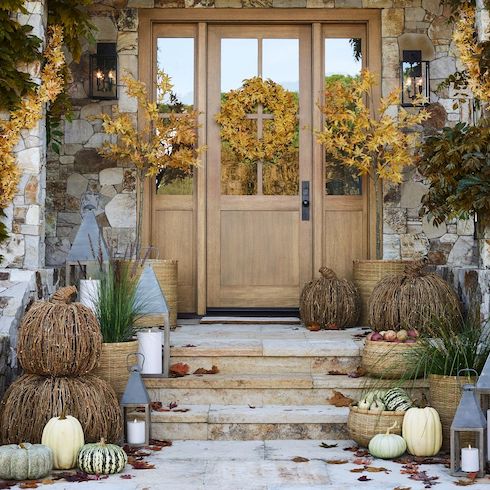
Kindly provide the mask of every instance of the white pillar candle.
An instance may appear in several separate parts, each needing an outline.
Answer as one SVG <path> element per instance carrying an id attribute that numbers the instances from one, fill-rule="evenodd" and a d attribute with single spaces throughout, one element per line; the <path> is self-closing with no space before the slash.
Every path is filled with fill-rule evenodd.
<path id="1" fill-rule="evenodd" d="M 80 280 L 80 303 L 81 303 L 90 308 L 95 312 L 99 292 L 100 284 L 100 280 L 85 279 L 87 280 Z"/>
<path id="2" fill-rule="evenodd" d="M 145 425 L 145 421 L 139 420 L 134 419 L 133 421 L 127 421 L 127 442 L 130 444 L 144 444 L 146 441 Z"/>
<path id="3" fill-rule="evenodd" d="M 144 356 L 144 359 L 139 356 L 139 364 L 142 374 L 162 374 L 162 357 L 163 331 L 156 329 L 149 329 L 147 330 L 142 330 L 137 333 L 138 343 L 138 352 Z"/>
<path id="4" fill-rule="evenodd" d="M 461 470 L 468 473 L 473 472 L 478 472 L 480 468 L 479 467 L 479 452 L 478 448 L 473 448 L 470 446 L 467 448 L 462 448 L 461 453 Z"/>
<path id="5" fill-rule="evenodd" d="M 487 459 L 490 463 L 490 409 L 488 410 L 487 411 Z"/>

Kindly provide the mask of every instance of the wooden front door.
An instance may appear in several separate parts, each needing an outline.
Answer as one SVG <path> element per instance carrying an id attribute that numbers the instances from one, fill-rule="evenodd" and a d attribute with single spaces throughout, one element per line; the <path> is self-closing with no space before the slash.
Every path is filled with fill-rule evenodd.
<path id="1" fill-rule="evenodd" d="M 357 76 L 364 65 L 379 76 L 381 72 L 379 11 L 375 9 L 356 9 L 339 12 L 331 9 L 145 9 L 140 12 L 139 33 L 139 65 L 141 78 L 150 86 L 154 83 L 157 68 L 164 69 L 172 78 L 174 96 L 163 106 L 176 112 L 196 108 L 199 114 L 198 143 L 208 146 L 201 163 L 192 176 L 166 171 L 148 184 L 145 241 L 158 249 L 160 258 L 178 259 L 179 263 L 179 311 L 203 314 L 210 308 L 252 308 L 297 307 L 302 286 L 317 275 L 323 265 L 333 268 L 339 277 L 352 278 L 352 260 L 368 258 L 374 253 L 373 189 L 349 170 L 329 160 L 314 137 L 314 131 L 322 129 L 323 120 L 317 104 L 323 102 L 324 84 L 330 80 L 349 80 Z M 265 161 L 242 162 L 222 139 L 216 117 L 228 92 L 241 87 L 244 80 L 256 76 L 272 80 L 294 94 L 299 104 L 294 152 L 272 163 Z M 245 116 L 259 139 L 265 127 L 274 123 L 273 115 L 259 104 Z M 379 96 L 379 84 L 374 95 Z M 310 206 L 302 205 L 305 198 Z"/>
<path id="2" fill-rule="evenodd" d="M 309 29 L 304 26 L 210 26 L 208 33 L 208 163 L 207 175 L 208 195 L 207 258 L 208 307 L 297 307 L 301 286 L 312 276 L 312 224 L 309 202 L 302 204 L 301 190 L 311 182 L 311 53 Z M 256 76 L 272 80 L 298 96 L 297 133 L 294 151 L 271 162 L 261 161 L 242 161 L 220 137 L 220 128 L 215 119 L 220 110 L 221 102 L 230 90 L 241 88 L 243 80 Z M 260 103 L 247 115 L 251 129 L 259 140 L 267 124 L 274 125 L 274 116 Z"/>

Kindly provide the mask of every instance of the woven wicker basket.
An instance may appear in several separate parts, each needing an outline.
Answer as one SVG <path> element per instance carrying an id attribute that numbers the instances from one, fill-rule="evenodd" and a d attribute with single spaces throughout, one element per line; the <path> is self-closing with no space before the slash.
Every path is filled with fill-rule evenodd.
<path id="1" fill-rule="evenodd" d="M 152 266 L 161 288 L 165 296 L 169 310 L 170 322 L 171 327 L 177 327 L 178 297 L 177 289 L 178 285 L 178 260 L 150 259 L 146 259 L 144 266 L 148 264 Z M 163 316 L 157 315 L 149 315 L 138 320 L 135 325 L 136 328 L 140 328 L 158 326 L 163 326 Z M 143 268 L 138 266 L 137 274 L 138 278 L 142 272 Z"/>
<path id="2" fill-rule="evenodd" d="M 463 383 L 473 383 L 477 380 L 473 378 L 450 376 L 435 375 L 431 374 L 429 377 L 429 390 L 430 404 L 439 414 L 442 426 L 443 438 L 442 450 L 448 451 L 450 448 L 450 429 L 453 419 L 461 398 Z M 469 442 L 473 443 L 470 437 Z M 463 437 L 463 446 L 465 441 Z"/>
<path id="3" fill-rule="evenodd" d="M 103 343 L 99 366 L 91 373 L 108 382 L 113 388 L 119 399 L 122 395 L 126 387 L 129 375 L 128 366 L 128 355 L 138 352 L 138 340 L 134 341 L 115 343 Z M 129 360 L 135 362 L 135 358 Z"/>
<path id="4" fill-rule="evenodd" d="M 402 425 L 405 412 L 384 411 L 380 413 L 373 413 L 363 409 L 353 406 L 350 410 L 348 418 L 347 425 L 351 437 L 359 446 L 367 447 L 371 439 L 377 434 L 384 433 L 396 423 L 397 425 L 390 433 L 401 435 L 402 429 Z"/>
<path id="5" fill-rule="evenodd" d="M 353 279 L 360 293 L 361 299 L 361 314 L 358 324 L 362 326 L 368 325 L 369 301 L 370 296 L 373 289 L 380 279 L 390 274 L 397 274 L 403 272 L 408 261 L 396 260 L 355 260 L 353 263 Z"/>
<path id="6" fill-rule="evenodd" d="M 396 343 L 380 341 L 374 341 L 366 340 L 362 355 L 362 367 L 372 376 L 387 379 L 400 379 L 415 367 L 415 363 L 410 357 L 410 352 L 418 345 L 415 343 Z"/>

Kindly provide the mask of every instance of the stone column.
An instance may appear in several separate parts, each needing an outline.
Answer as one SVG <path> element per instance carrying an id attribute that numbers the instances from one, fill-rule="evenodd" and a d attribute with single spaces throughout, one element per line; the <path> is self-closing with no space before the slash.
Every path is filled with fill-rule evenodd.
<path id="1" fill-rule="evenodd" d="M 17 193 L 11 206 L 6 210 L 7 218 L 7 228 L 11 237 L 2 247 L 0 253 L 5 256 L 2 267 L 15 267 L 29 269 L 43 268 L 45 255 L 44 244 L 44 213 L 46 189 L 46 132 L 44 117 L 33 130 L 22 130 L 20 142 L 15 149 L 17 163 L 22 173 Z M 32 34 L 44 40 L 47 20 L 46 0 L 35 0 L 24 3 L 28 13 L 18 15 L 19 23 L 33 26 Z M 28 70 L 34 81 L 39 82 L 40 62 L 29 65 Z"/>

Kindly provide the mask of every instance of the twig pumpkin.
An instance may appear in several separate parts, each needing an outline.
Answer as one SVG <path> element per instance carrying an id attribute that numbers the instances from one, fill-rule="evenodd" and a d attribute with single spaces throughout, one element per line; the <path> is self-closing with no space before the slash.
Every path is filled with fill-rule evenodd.
<path id="1" fill-rule="evenodd" d="M 345 279 L 338 279 L 334 271 L 326 267 L 322 267 L 319 271 L 321 275 L 319 279 L 311 281 L 305 285 L 300 298 L 300 313 L 303 323 L 307 326 L 314 324 L 318 324 L 323 328 L 330 328 L 335 329 L 347 326 L 354 326 L 357 322 L 360 311 L 360 298 L 359 293 L 355 285 L 351 282 Z"/>
<path id="2" fill-rule="evenodd" d="M 416 328 L 421 332 L 433 319 L 443 320 L 448 325 L 456 325 L 461 316 L 460 302 L 453 288 L 441 277 L 435 273 L 429 273 L 423 270 L 430 262 L 424 258 L 409 264 L 405 267 L 405 271 L 401 274 L 387 276 L 380 280 L 373 290 L 369 301 L 369 324 L 375 331 L 394 330 Z"/>
<path id="3" fill-rule="evenodd" d="M 102 347 L 102 338 L 99 325 L 96 318 L 90 309 L 80 303 L 72 302 L 73 297 L 76 296 L 76 288 L 70 286 L 59 290 L 55 293 L 50 301 L 36 301 L 25 315 L 20 328 L 17 352 L 21 364 L 26 372 L 41 375 L 68 376 L 83 375 L 91 371 L 98 365 Z"/>
<path id="4" fill-rule="evenodd" d="M 21 441 L 40 442 L 44 427 L 51 418 L 59 415 L 64 411 L 79 420 L 84 432 L 86 442 L 97 442 L 103 437 L 112 442 L 118 442 L 122 432 L 121 415 L 118 400 L 115 393 L 108 383 L 93 375 L 74 378 L 68 377 L 47 377 L 30 374 L 25 374 L 13 383 L 7 391 L 0 405 L 0 439 L 3 444 Z"/>

